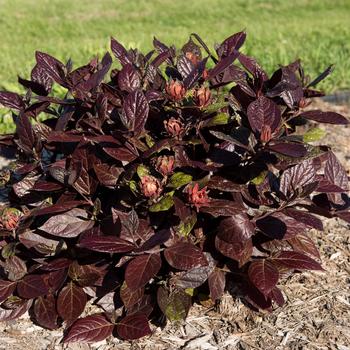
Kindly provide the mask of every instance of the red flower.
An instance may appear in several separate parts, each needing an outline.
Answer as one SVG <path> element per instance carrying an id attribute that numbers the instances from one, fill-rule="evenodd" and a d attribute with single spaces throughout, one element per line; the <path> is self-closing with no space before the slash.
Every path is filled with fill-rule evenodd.
<path id="1" fill-rule="evenodd" d="M 199 190 L 199 186 L 197 182 L 192 188 L 191 184 L 188 188 L 189 202 L 194 205 L 197 209 L 201 206 L 209 203 L 209 200 L 207 192 L 207 188 L 205 186 L 203 189 Z"/>
<path id="2" fill-rule="evenodd" d="M 164 122 L 164 126 L 169 135 L 177 137 L 182 135 L 184 133 L 185 129 L 181 120 L 172 117 L 168 120 L 165 120 Z"/>
<path id="3" fill-rule="evenodd" d="M 183 99 L 186 93 L 186 90 L 184 86 L 183 87 L 183 83 L 177 80 L 171 80 L 166 86 L 165 88 L 167 93 L 172 100 L 175 101 L 179 101 Z"/>
<path id="4" fill-rule="evenodd" d="M 20 219 L 23 215 L 18 209 L 14 208 L 6 208 L 2 211 L 0 221 L 0 227 L 2 227 L 10 231 L 15 230 L 18 226 Z"/>
<path id="5" fill-rule="evenodd" d="M 175 159 L 174 156 L 161 156 L 157 158 L 156 165 L 155 165 L 158 172 L 159 172 L 164 176 L 166 176 L 172 173 L 174 168 Z"/>
<path id="6" fill-rule="evenodd" d="M 195 91 L 195 92 L 194 96 L 196 104 L 200 107 L 205 107 L 210 103 L 211 97 L 211 93 L 209 88 L 205 87 L 202 87 Z"/>
<path id="7" fill-rule="evenodd" d="M 141 177 L 141 189 L 143 194 L 147 197 L 152 198 L 150 197 L 155 198 L 159 196 L 162 191 L 162 189 L 159 180 L 153 176 L 149 175 L 148 175 Z"/>

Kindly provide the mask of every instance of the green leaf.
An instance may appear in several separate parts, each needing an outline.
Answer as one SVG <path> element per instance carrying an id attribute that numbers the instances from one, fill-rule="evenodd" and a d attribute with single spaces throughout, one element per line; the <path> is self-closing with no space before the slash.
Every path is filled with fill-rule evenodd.
<path id="1" fill-rule="evenodd" d="M 206 114 L 210 114 L 215 112 L 223 108 L 228 106 L 228 102 L 222 101 L 224 102 L 220 102 L 212 104 L 205 108 L 204 111 Z"/>
<path id="2" fill-rule="evenodd" d="M 137 193 L 137 185 L 136 181 L 132 180 L 128 182 L 129 187 L 130 189 L 133 193 Z"/>
<path id="3" fill-rule="evenodd" d="M 317 127 L 316 127 L 307 131 L 303 136 L 303 141 L 306 142 L 312 142 L 320 140 L 326 135 L 326 131 Z"/>
<path id="4" fill-rule="evenodd" d="M 178 232 L 183 236 L 188 236 L 190 232 L 191 232 L 197 221 L 197 217 L 195 213 L 194 214 L 186 218 L 186 220 L 180 223 L 178 227 Z"/>
<path id="5" fill-rule="evenodd" d="M 266 178 L 267 172 L 268 171 L 262 171 L 257 177 L 253 178 L 250 182 L 254 184 L 254 185 L 258 185 L 262 184 L 265 178 Z"/>
<path id="6" fill-rule="evenodd" d="M 143 165 L 139 165 L 137 168 L 137 173 L 140 179 L 145 176 L 149 175 L 150 173 L 149 169 L 145 166 Z"/>
<path id="7" fill-rule="evenodd" d="M 173 198 L 174 191 L 170 192 L 160 199 L 160 201 L 150 206 L 149 211 L 152 212 L 166 211 L 170 209 L 174 204 L 173 200 L 172 196 Z"/>
<path id="8" fill-rule="evenodd" d="M 169 304 L 167 306 L 165 310 L 165 314 L 167 318 L 171 321 L 175 321 L 184 320 L 187 316 L 190 305 L 191 299 L 190 295 L 189 295 L 184 292 L 180 293 L 182 294 L 178 293 L 170 296 Z"/>
<path id="9" fill-rule="evenodd" d="M 153 138 L 150 135 L 146 134 L 145 139 L 146 143 L 149 148 L 153 147 L 155 143 Z"/>
<path id="10" fill-rule="evenodd" d="M 207 121 L 204 126 L 207 127 L 209 127 L 219 125 L 225 125 L 228 123 L 229 119 L 229 115 L 225 113 L 220 113 L 215 116 Z"/>
<path id="11" fill-rule="evenodd" d="M 187 184 L 192 181 L 192 176 L 188 174 L 186 174 L 182 172 L 178 172 L 174 174 L 173 174 L 170 179 L 169 186 L 174 188 L 177 189 Z"/>

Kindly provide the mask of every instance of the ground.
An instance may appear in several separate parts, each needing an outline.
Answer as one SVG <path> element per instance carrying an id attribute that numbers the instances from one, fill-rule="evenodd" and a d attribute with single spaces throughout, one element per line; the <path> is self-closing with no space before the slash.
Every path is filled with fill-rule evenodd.
<path id="1" fill-rule="evenodd" d="M 60 345 L 62 330 L 46 331 L 32 324 L 26 314 L 20 320 L 0 324 L 0 350 L 66 350 L 155 350 L 172 349 L 229 350 L 233 349 L 246 350 L 255 349 L 272 350 L 325 350 L 329 349 L 340 350 L 350 350 L 350 225 L 336 219 L 328 219 L 324 221 L 324 233 L 313 230 L 309 233 L 319 248 L 325 272 L 307 272 L 296 274 L 280 285 L 286 299 L 286 304 L 270 313 L 258 313 L 249 309 L 238 299 L 233 299 L 228 293 L 216 309 L 207 309 L 195 305 L 186 321 L 179 325 L 169 324 L 163 330 L 154 328 L 154 334 L 137 342 L 122 342 L 114 338 L 92 345 L 82 344 Z M 335 152 L 349 172 L 350 168 L 350 127 L 322 125 L 327 132 L 324 144 L 332 145 Z M 318 101 L 316 107 L 326 110 L 332 110 L 343 114 L 350 118 L 350 108 L 331 105 Z"/>

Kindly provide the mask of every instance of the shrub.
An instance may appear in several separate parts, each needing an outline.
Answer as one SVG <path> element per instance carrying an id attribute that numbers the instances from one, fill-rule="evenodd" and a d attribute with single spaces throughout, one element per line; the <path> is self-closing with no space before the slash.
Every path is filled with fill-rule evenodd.
<path id="1" fill-rule="evenodd" d="M 50 330 L 66 325 L 64 341 L 99 341 L 113 333 L 123 339 L 131 340 L 150 334 L 149 320 L 184 320 L 193 302 L 212 304 L 220 301 L 228 281 L 234 283 L 241 296 L 254 308 L 272 310 L 273 304 L 281 305 L 285 302 L 277 282 L 297 270 L 321 270 L 317 248 L 306 232 L 312 227 L 322 231 L 322 221 L 314 214 L 350 220 L 347 196 L 348 180 L 346 172 L 329 147 L 309 143 L 320 136 L 320 129 L 313 128 L 314 123 L 347 124 L 347 119 L 336 113 L 304 109 L 313 97 L 323 95 L 313 87 L 330 73 L 330 67 L 312 82 L 305 76 L 299 60 L 278 69 L 270 78 L 254 59 L 240 52 L 246 36 L 243 31 L 228 37 L 212 53 L 196 33 L 179 51 L 154 39 L 154 50 L 144 55 L 136 50 L 127 50 L 113 38 L 110 49 L 121 65 L 121 69 L 112 69 L 108 83 L 104 81 L 113 63 L 110 54 L 74 70 L 70 60 L 66 65 L 47 54 L 36 51 L 36 64 L 28 81 L 19 77 L 19 83 L 29 90 L 25 96 L 9 92 L 0 92 L 0 103 L 13 110 L 16 132 L 12 135 L 2 135 L 1 146 L 15 149 L 17 157 L 14 166 L 2 172 L 2 194 L 6 199 L 1 216 L 1 240 L 0 320 L 15 319 L 30 309 L 33 321 Z M 102 312 L 80 318 L 89 300 L 100 308 Z M 63 99 L 50 95 L 53 84 L 58 84 L 68 91 Z M 51 116 L 44 121 L 37 117 L 43 112 Z"/>

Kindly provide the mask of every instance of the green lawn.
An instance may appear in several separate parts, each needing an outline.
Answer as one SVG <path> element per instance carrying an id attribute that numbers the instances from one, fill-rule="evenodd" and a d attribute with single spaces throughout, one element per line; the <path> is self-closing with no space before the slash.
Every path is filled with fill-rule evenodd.
<path id="1" fill-rule="evenodd" d="M 109 36 L 114 36 L 126 45 L 150 50 L 154 34 L 164 43 L 173 43 L 180 45 L 186 41 L 189 33 L 196 32 L 201 35 L 210 46 L 216 42 L 220 42 L 234 32 L 246 29 L 249 35 L 243 52 L 256 56 L 261 64 L 270 72 L 280 64 L 285 64 L 299 57 L 304 61 L 305 69 L 311 76 L 315 76 L 331 63 L 335 63 L 335 72 L 320 86 L 328 92 L 350 88 L 350 0 L 272 0 L 268 1 L 250 0 L 57 0 L 0 0 L 0 89 L 17 90 L 17 74 L 27 77 L 34 62 L 34 50 L 46 51 L 65 62 L 70 56 L 77 65 L 85 63 L 95 54 L 101 55 L 109 46 Z"/>

